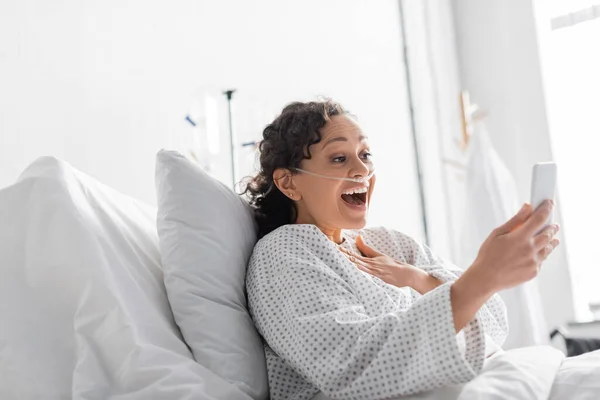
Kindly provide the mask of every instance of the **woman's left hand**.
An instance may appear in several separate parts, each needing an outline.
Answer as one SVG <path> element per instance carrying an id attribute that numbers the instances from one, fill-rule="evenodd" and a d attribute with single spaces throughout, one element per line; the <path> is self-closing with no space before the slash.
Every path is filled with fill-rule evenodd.
<path id="1" fill-rule="evenodd" d="M 358 268 L 379 278 L 385 282 L 393 285 L 397 287 L 411 287 L 423 295 L 441 284 L 437 278 L 431 276 L 424 271 L 410 264 L 399 262 L 386 255 L 379 252 L 367 245 L 359 235 L 356 240 L 357 247 L 364 256 L 357 255 L 343 248 L 339 248 Z"/>

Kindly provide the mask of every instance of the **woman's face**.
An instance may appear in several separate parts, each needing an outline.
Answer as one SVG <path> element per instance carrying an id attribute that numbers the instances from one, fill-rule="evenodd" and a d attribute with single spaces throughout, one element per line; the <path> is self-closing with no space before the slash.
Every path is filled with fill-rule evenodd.
<path id="1" fill-rule="evenodd" d="M 369 205 L 375 182 L 375 177 L 361 183 L 341 180 L 328 179 L 301 172 L 297 172 L 291 177 L 298 214 L 296 223 L 312 223 L 323 229 L 359 229 L 365 227 Z M 367 138 L 357 123 L 346 115 L 333 116 L 321 130 L 322 140 L 310 147 L 312 159 L 305 159 L 300 163 L 300 168 L 311 172 L 333 177 L 356 178 L 367 177 L 374 169 Z"/>

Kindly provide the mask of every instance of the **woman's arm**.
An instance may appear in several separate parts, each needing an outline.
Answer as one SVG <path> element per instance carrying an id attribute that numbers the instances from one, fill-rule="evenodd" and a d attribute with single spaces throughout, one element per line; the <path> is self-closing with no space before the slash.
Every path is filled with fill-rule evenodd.
<path id="1" fill-rule="evenodd" d="M 477 313 L 481 318 L 487 332 L 499 345 L 498 334 L 502 332 L 501 341 L 505 338 L 508 329 L 505 312 L 505 308 L 496 292 L 513 287 L 534 278 L 538 273 L 542 264 L 559 242 L 554 236 L 558 230 L 558 226 L 552 225 L 544 227 L 553 209 L 553 201 L 547 200 L 534 211 L 529 204 L 525 204 L 517 214 L 501 226 L 493 230 L 483 243 L 474 262 L 469 268 L 455 283 L 456 287 L 453 291 L 453 297 L 458 303 L 452 307 L 459 307 L 461 318 L 458 322 L 457 327 L 472 314 L 472 310 L 484 302 L 486 303 Z M 444 265 L 444 261 L 434 256 L 430 249 L 423 245 L 426 263 Z M 488 316 L 487 321 L 483 311 L 487 311 Z M 502 303 L 501 310 L 495 308 Z"/>
<path id="2" fill-rule="evenodd" d="M 453 283 L 451 290 L 451 297 L 453 314 L 456 332 L 458 332 L 471 320 L 475 317 L 479 310 L 483 308 L 489 300 L 493 293 L 492 291 L 478 284 L 472 277 L 468 269 L 464 274 Z M 488 321 L 487 327 L 484 322 L 484 328 L 493 331 L 493 323 L 499 326 L 497 316 L 493 315 L 493 320 L 481 318 Z M 508 334 L 508 325 L 506 319 L 506 311 L 500 315 L 506 328 L 501 328 L 505 337 Z M 483 311 L 492 314 L 489 310 L 484 309 Z M 499 340 L 504 341 L 506 337 Z M 497 301 L 502 302 L 498 297 Z M 494 309 L 492 304 L 490 308 Z M 498 333 L 495 338 L 498 338 Z"/>
<path id="3" fill-rule="evenodd" d="M 434 277 L 435 281 L 429 279 L 429 288 L 435 287 L 437 282 L 454 283 L 451 292 L 455 325 L 457 332 L 473 318 L 477 316 L 485 333 L 491 337 L 497 345 L 502 345 L 508 334 L 508 324 L 505 305 L 500 296 L 481 284 L 479 278 L 468 272 L 471 268 L 464 271 L 452 263 L 434 254 L 432 250 L 427 246 L 418 242 L 409 236 L 397 231 L 391 231 L 397 245 L 403 247 L 410 255 L 408 261 L 424 271 L 430 276 Z"/>
<path id="4" fill-rule="evenodd" d="M 419 258 L 426 258 L 427 262 L 437 262 L 435 264 L 417 267 L 410 264 L 397 261 L 389 256 L 378 251 L 365 243 L 361 236 L 357 236 L 356 243 L 358 248 L 362 255 L 357 255 L 348 250 L 340 249 L 358 268 L 379 278 L 389 284 L 399 287 L 411 287 L 422 295 L 428 293 L 446 282 L 454 282 L 462 272 L 455 267 L 451 268 L 444 268 L 444 262 L 433 255 L 430 248 L 420 249 L 421 245 L 412 239 L 412 246 L 413 258 L 420 262 Z M 477 284 L 476 277 L 469 274 L 452 288 L 453 315 L 457 334 L 469 322 L 494 293 L 490 289 L 484 290 L 483 286 Z M 455 273 L 449 273 L 450 269 L 456 270 Z M 434 274 L 442 277 L 437 278 Z"/>

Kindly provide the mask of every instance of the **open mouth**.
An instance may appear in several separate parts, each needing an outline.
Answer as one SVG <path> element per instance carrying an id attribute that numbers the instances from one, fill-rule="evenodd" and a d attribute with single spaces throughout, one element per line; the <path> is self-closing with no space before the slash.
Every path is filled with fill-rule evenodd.
<path id="1" fill-rule="evenodd" d="M 366 204 L 367 198 L 367 194 L 366 192 L 364 193 L 342 194 L 341 197 L 344 202 L 352 206 L 363 206 Z"/>

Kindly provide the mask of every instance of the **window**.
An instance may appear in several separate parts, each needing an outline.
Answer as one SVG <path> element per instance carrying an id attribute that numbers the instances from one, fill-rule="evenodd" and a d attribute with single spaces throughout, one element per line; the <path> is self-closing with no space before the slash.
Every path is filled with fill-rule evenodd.
<path id="1" fill-rule="evenodd" d="M 548 115 L 554 155 L 559 167 L 558 194 L 560 198 L 564 232 L 575 295 L 576 314 L 578 318 L 589 318 L 589 303 L 600 303 L 600 4 L 581 0 L 556 0 L 539 7 L 546 7 L 544 14 L 551 16 L 540 24 L 548 23 L 548 31 L 543 38 L 542 57 L 544 61 Z"/>

